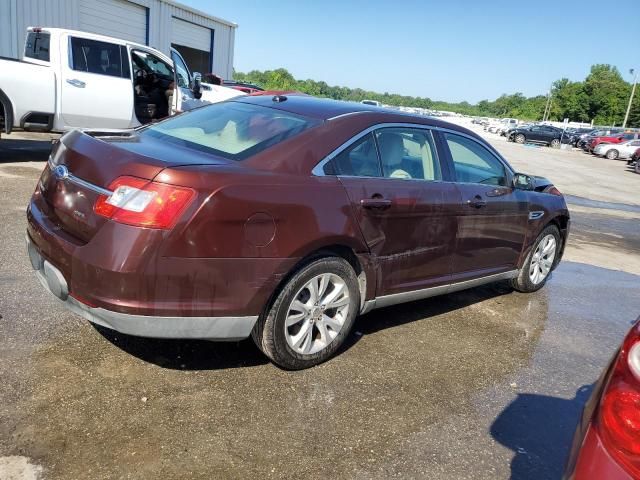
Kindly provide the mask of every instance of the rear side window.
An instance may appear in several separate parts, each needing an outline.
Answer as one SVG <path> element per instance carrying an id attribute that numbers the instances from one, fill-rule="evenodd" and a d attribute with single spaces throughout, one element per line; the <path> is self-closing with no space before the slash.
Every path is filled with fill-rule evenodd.
<path id="1" fill-rule="evenodd" d="M 126 52 L 126 47 L 110 43 L 81 38 L 72 37 L 70 41 L 71 43 L 71 64 L 70 66 L 73 70 L 96 74 L 126 78 L 130 77 L 128 60 Z"/>
<path id="2" fill-rule="evenodd" d="M 222 102 L 197 109 L 146 128 L 140 135 L 147 135 L 192 149 L 211 153 L 234 160 L 243 160 L 287 139 L 291 138 L 311 127 L 317 125 L 320 121 L 276 109 L 237 102 Z"/>
<path id="3" fill-rule="evenodd" d="M 339 154 L 326 164 L 324 169 L 325 174 L 346 176 L 369 177 L 382 177 L 380 164 L 373 135 L 369 133 Z"/>
<path id="4" fill-rule="evenodd" d="M 441 180 L 440 167 L 436 155 L 430 131 L 400 127 L 401 128 L 384 128 L 376 131 L 376 139 L 380 154 L 384 178 L 434 180 Z"/>
<path id="5" fill-rule="evenodd" d="M 38 33 L 34 32 L 29 32 L 27 36 L 24 56 L 31 58 L 44 61 L 50 61 L 50 34 L 41 32 Z"/>

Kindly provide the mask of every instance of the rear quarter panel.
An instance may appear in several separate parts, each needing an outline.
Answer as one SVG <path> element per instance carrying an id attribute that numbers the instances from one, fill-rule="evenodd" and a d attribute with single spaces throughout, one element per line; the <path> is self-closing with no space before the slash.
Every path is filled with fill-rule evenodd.
<path id="1" fill-rule="evenodd" d="M 324 246 L 338 244 L 351 248 L 356 252 L 367 251 L 358 228 L 354 223 L 351 210 L 343 187 L 335 177 L 321 177 L 275 174 L 256 172 L 252 174 L 223 172 L 215 167 L 200 166 L 196 167 L 167 169 L 162 172 L 163 181 L 183 185 L 190 185 L 198 192 L 197 207 L 172 232 L 162 253 L 166 256 L 197 258 L 300 258 Z"/>

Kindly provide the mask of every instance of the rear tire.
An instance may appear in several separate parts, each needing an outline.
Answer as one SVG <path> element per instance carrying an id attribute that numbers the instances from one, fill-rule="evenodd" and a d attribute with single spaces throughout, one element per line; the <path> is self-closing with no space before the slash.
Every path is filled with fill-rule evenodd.
<path id="1" fill-rule="evenodd" d="M 252 339 L 271 361 L 284 369 L 297 370 L 312 367 L 329 359 L 340 347 L 348 335 L 360 308 L 360 292 L 355 271 L 347 261 L 338 257 L 328 257 L 315 260 L 304 266 L 293 275 L 280 291 L 269 309 L 260 316 L 252 332 Z"/>
<path id="2" fill-rule="evenodd" d="M 614 149 L 611 149 L 607 151 L 606 155 L 605 155 L 607 159 L 614 160 L 618 159 L 619 153 L 618 151 Z"/>
<path id="3" fill-rule="evenodd" d="M 540 233 L 525 260 L 522 267 L 519 272 L 517 277 L 511 280 L 511 284 L 514 289 L 523 293 L 529 293 L 534 292 L 542 288 L 546 283 L 552 270 L 557 263 L 557 256 L 560 250 L 561 244 L 560 232 L 555 225 L 549 225 Z"/>

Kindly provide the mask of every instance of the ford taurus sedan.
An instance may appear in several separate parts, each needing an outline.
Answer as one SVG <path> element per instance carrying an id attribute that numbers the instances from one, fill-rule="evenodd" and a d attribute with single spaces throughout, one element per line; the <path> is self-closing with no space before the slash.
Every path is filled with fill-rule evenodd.
<path id="1" fill-rule="evenodd" d="M 560 260 L 569 230 L 569 214 L 562 194 L 546 180 L 516 173 L 495 149 L 471 131 L 437 120 L 363 105 L 296 95 L 243 97 L 193 111 L 122 136 L 94 137 L 75 131 L 62 137 L 42 174 L 28 208 L 27 248 L 31 262 L 42 284 L 72 311 L 92 322 L 127 334 L 150 337 L 237 340 L 252 336 L 259 348 L 275 363 L 290 370 L 310 367 L 329 358 L 344 343 L 357 315 L 379 308 L 497 281 L 509 281 L 517 291 L 532 292 L 541 289 Z"/>

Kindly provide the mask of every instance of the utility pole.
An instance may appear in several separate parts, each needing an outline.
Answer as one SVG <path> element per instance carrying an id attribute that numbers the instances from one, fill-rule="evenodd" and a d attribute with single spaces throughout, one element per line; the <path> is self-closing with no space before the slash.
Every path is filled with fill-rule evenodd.
<path id="1" fill-rule="evenodd" d="M 622 128 L 625 128 L 627 123 L 631 108 L 634 95 L 636 87 L 638 77 L 638 73 L 635 73 L 632 89 L 628 105 L 622 126 Z M 634 69 L 630 69 L 630 74 L 633 75 L 634 73 Z"/>
<path id="2" fill-rule="evenodd" d="M 551 85 L 547 96 L 547 101 L 546 103 L 542 121 L 544 122 L 547 121 L 548 116 L 550 116 L 551 104 L 552 86 L 554 85 Z"/>

